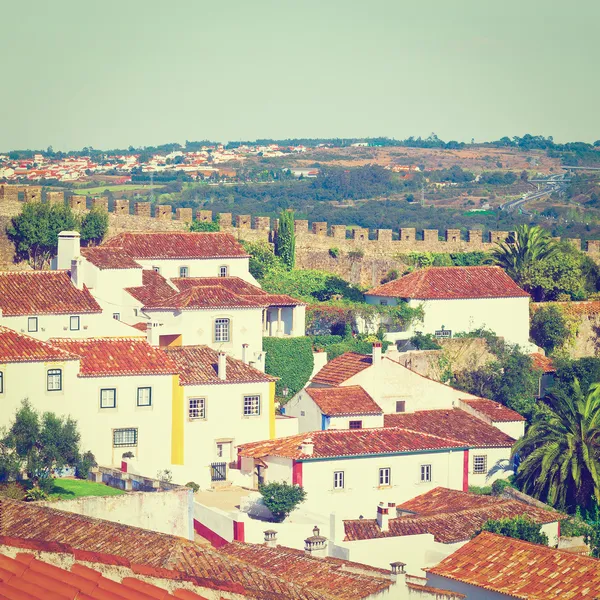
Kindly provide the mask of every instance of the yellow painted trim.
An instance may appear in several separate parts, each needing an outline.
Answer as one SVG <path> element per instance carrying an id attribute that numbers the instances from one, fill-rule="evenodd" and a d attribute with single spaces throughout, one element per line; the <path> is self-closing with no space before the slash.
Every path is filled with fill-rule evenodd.
<path id="1" fill-rule="evenodd" d="M 276 435 L 275 407 L 275 382 L 269 382 L 269 439 L 275 439 Z"/>
<path id="2" fill-rule="evenodd" d="M 179 383 L 179 374 L 172 375 L 172 421 L 171 444 L 171 463 L 177 465 L 184 465 L 184 389 Z"/>

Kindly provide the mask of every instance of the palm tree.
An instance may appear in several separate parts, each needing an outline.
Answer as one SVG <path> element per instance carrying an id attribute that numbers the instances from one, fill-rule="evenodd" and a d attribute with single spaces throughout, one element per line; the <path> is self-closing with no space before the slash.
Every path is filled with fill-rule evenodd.
<path id="1" fill-rule="evenodd" d="M 524 225 L 517 226 L 513 234 L 506 241 L 499 243 L 492 251 L 492 258 L 494 263 L 502 267 L 511 278 L 524 288 L 528 288 L 527 282 L 528 276 L 535 264 L 554 255 L 558 249 L 547 231 L 538 226 Z"/>
<path id="2" fill-rule="evenodd" d="M 592 384 L 587 395 L 582 394 L 579 382 L 575 380 L 570 393 L 559 390 L 546 396 L 540 403 L 539 410 L 525 436 L 517 441 L 513 449 L 513 456 L 521 459 L 517 474 L 517 481 L 525 492 L 562 509 L 572 509 L 577 506 L 589 507 L 593 499 L 600 504 L 600 383 Z"/>

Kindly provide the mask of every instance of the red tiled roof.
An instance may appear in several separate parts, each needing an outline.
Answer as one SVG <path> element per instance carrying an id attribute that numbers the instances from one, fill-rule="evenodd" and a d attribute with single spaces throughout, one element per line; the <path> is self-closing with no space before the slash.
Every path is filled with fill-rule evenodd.
<path id="1" fill-rule="evenodd" d="M 590 317 L 594 317 L 600 314 L 600 300 L 592 300 L 588 301 L 583 301 L 553 302 L 531 303 L 531 308 L 533 313 L 543 307 L 558 306 L 568 315 L 579 318 L 585 316 Z"/>
<path id="2" fill-rule="evenodd" d="M 471 399 L 465 398 L 460 400 L 462 402 L 478 412 L 491 419 L 492 422 L 502 422 L 525 421 L 524 417 L 515 411 L 497 402 L 483 398 L 479 398 Z"/>
<path id="3" fill-rule="evenodd" d="M 79 357 L 75 355 L 49 343 L 43 342 L 5 327 L 0 326 L 0 363 L 31 362 L 74 360 L 79 360 Z"/>
<path id="4" fill-rule="evenodd" d="M 415 271 L 398 279 L 376 287 L 368 291 L 366 295 L 386 296 L 391 297 L 421 299 L 508 298 L 513 297 L 529 297 L 529 294 L 520 288 L 500 267 L 492 266 L 478 266 L 476 267 L 431 267 Z"/>
<path id="5" fill-rule="evenodd" d="M 238 447 L 242 456 L 259 458 L 266 456 L 276 456 L 301 460 L 308 460 L 312 458 L 330 458 L 387 453 L 399 453 L 424 450 L 467 448 L 464 444 L 442 437 L 400 428 L 391 427 L 389 428 L 372 428 L 352 430 L 330 430 L 307 432 L 287 437 L 244 444 Z M 314 446 L 312 456 L 302 453 L 301 445 L 308 439 L 312 440 Z"/>
<path id="6" fill-rule="evenodd" d="M 141 269 L 142 267 L 121 248 L 101 246 L 96 247 L 82 248 L 80 252 L 82 256 L 92 264 L 103 270 L 106 269 Z"/>
<path id="7" fill-rule="evenodd" d="M 161 349 L 152 346 L 142 339 L 136 338 L 92 338 L 88 339 L 53 339 L 50 343 L 81 357 L 79 377 L 93 377 L 117 375 L 160 375 L 175 374 L 179 371 L 175 365 Z"/>
<path id="8" fill-rule="evenodd" d="M 545 355 L 536 352 L 531 354 L 533 361 L 533 366 L 537 369 L 541 370 L 545 373 L 555 373 L 556 371 L 553 360 Z"/>
<path id="9" fill-rule="evenodd" d="M 325 384 L 336 386 L 340 384 L 372 365 L 372 356 L 360 354 L 355 352 L 347 352 L 327 362 L 311 381 L 314 383 Z"/>
<path id="10" fill-rule="evenodd" d="M 260 308 L 265 307 L 269 304 L 256 302 L 230 292 L 224 288 L 215 286 L 211 287 L 194 287 L 189 289 L 172 295 L 163 299 L 153 299 L 144 304 L 144 309 L 191 310 L 218 308 Z"/>
<path id="11" fill-rule="evenodd" d="M 453 543 L 469 540 L 482 526 L 489 519 L 511 518 L 521 515 L 525 515 L 535 522 L 541 524 L 546 524 L 562 520 L 567 516 L 550 509 L 546 510 L 514 500 L 495 496 L 485 496 L 439 487 L 397 506 L 404 511 L 410 511 L 416 514 L 397 517 L 390 516 L 387 531 L 381 531 L 376 519 L 344 520 L 345 541 L 351 541 L 390 537 L 417 535 L 428 533 L 434 536 L 435 541 L 443 543 Z"/>
<path id="12" fill-rule="evenodd" d="M 147 331 L 149 321 L 142 321 L 144 322 L 139 322 L 135 324 L 134 324 L 130 326 L 140 331 L 145 332 Z"/>
<path id="13" fill-rule="evenodd" d="M 379 406 L 361 386 L 348 386 L 346 387 L 318 388 L 314 387 L 309 387 L 305 389 L 306 393 L 311 397 L 320 409 L 322 413 L 329 416 L 338 415 L 375 415 L 383 412 Z"/>
<path id="14" fill-rule="evenodd" d="M 53 508 L 15 501 L 0 497 L 0 545 L 7 542 L 34 550 L 47 550 L 50 546 L 54 550 L 73 554 L 76 560 L 130 568 L 136 575 L 188 582 L 211 590 L 211 598 L 218 591 L 263 600 L 277 600 L 284 598 L 295 600 L 359 600 L 391 586 L 391 581 L 376 575 L 356 575 L 345 570 L 344 566 L 355 564 L 344 561 L 332 561 L 306 557 L 311 563 L 300 563 L 289 560 L 289 549 L 270 549 L 270 560 L 261 565 L 256 559 L 255 546 L 236 543 L 233 548 L 226 546 L 217 550 L 178 537 L 62 511 Z M 313 578 L 309 580 L 304 572 L 308 571 L 304 564 L 312 565 Z M 175 598 L 189 598 L 182 589 L 174 592 Z M 331 580 L 335 576 L 337 590 L 332 587 Z M 365 567 L 370 571 L 377 572 L 372 567 Z"/>
<path id="15" fill-rule="evenodd" d="M 180 384 L 186 385 L 239 383 L 266 382 L 275 381 L 276 379 L 241 361 L 229 356 L 226 357 L 226 380 L 220 380 L 217 374 L 218 352 L 206 346 L 182 346 L 178 347 L 164 348 L 164 350 L 175 365 L 180 375 Z"/>
<path id="16" fill-rule="evenodd" d="M 231 234 L 223 233 L 154 232 L 128 232 L 121 233 L 104 243 L 103 247 L 122 247 L 133 259 L 173 259 L 234 258 L 247 257 L 248 255 L 241 244 Z"/>
<path id="17" fill-rule="evenodd" d="M 443 560 L 436 566 L 425 570 L 429 573 L 475 586 L 482 589 L 525 600 L 593 600 L 600 595 L 600 560 L 576 555 L 560 550 L 487 532 L 483 532 L 465 545 Z"/>
<path id="18" fill-rule="evenodd" d="M 4 316 L 38 315 L 47 314 L 70 314 L 101 313 L 101 309 L 86 287 L 79 291 L 73 284 L 67 271 L 19 271 L 17 272 L 0 272 L 0 308 Z"/>
<path id="19" fill-rule="evenodd" d="M 384 423 L 386 427 L 399 427 L 450 438 L 474 448 L 499 447 L 511 448 L 515 440 L 494 426 L 486 423 L 474 416 L 458 408 L 451 409 L 423 410 L 411 413 L 384 414 Z"/>
<path id="20" fill-rule="evenodd" d="M 156 302 L 160 302 L 177 293 L 169 284 L 166 279 L 157 272 L 151 269 L 145 269 L 142 273 L 142 286 L 126 288 L 124 289 L 137 300 L 144 304 L 151 304 Z"/>

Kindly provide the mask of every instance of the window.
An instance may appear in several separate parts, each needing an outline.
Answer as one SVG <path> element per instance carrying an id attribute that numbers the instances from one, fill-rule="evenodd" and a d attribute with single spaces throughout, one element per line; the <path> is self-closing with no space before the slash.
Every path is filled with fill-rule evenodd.
<path id="1" fill-rule="evenodd" d="M 62 391 L 62 369 L 49 369 L 47 372 L 47 391 Z"/>
<path id="2" fill-rule="evenodd" d="M 349 421 L 349 429 L 362 429 L 362 421 L 360 420 Z"/>
<path id="3" fill-rule="evenodd" d="M 106 389 L 100 389 L 100 408 L 116 408 L 116 389 L 112 388 Z"/>
<path id="4" fill-rule="evenodd" d="M 120 313 L 113 313 L 113 319 L 118 320 L 120 320 Z"/>
<path id="5" fill-rule="evenodd" d="M 473 458 L 473 474 L 487 474 L 487 455 L 474 455 Z"/>
<path id="6" fill-rule="evenodd" d="M 80 317 L 78 316 L 71 316 L 69 326 L 71 331 L 78 331 L 80 328 Z"/>
<path id="7" fill-rule="evenodd" d="M 338 472 L 334 472 L 334 478 L 333 485 L 334 489 L 343 489 L 344 487 L 344 472 L 342 471 L 336 471 Z"/>
<path id="8" fill-rule="evenodd" d="M 215 319 L 215 342 L 230 342 L 230 320 L 225 318 Z"/>
<path id="9" fill-rule="evenodd" d="M 431 474 L 431 466 L 432 465 L 429 464 L 425 465 L 421 465 L 420 469 L 421 473 L 420 478 L 421 482 L 430 482 L 432 481 Z"/>
<path id="10" fill-rule="evenodd" d="M 137 446 L 138 440 L 138 428 L 126 428 L 124 429 L 117 429 L 113 430 L 113 447 L 133 447 Z"/>
<path id="11" fill-rule="evenodd" d="M 141 387 L 137 389 L 137 406 L 144 407 L 151 406 L 152 402 L 152 395 L 150 387 Z"/>
<path id="12" fill-rule="evenodd" d="M 227 277 L 228 275 L 228 266 L 221 266 L 219 269 L 219 277 Z"/>
<path id="13" fill-rule="evenodd" d="M 1 370 L 0 373 L 0 394 L 4 393 L 4 374 Z"/>
<path id="14" fill-rule="evenodd" d="M 153 266 L 152 268 L 153 272 L 154 270 L 155 272 L 160 274 L 160 267 L 158 266 Z"/>
<path id="15" fill-rule="evenodd" d="M 28 332 L 37 332 L 38 330 L 38 318 L 36 317 L 28 317 Z"/>
<path id="16" fill-rule="evenodd" d="M 405 406 L 406 402 L 404 401 L 396 401 L 396 413 L 401 413 L 405 412 Z"/>
<path id="17" fill-rule="evenodd" d="M 380 305 L 383 306 L 387 306 L 388 304 L 388 300 L 386 299 L 380 299 Z"/>
<path id="18" fill-rule="evenodd" d="M 244 396 L 244 405 L 243 412 L 244 416 L 256 416 L 260 415 L 260 398 L 259 394 L 254 396 Z"/>
<path id="19" fill-rule="evenodd" d="M 391 469 L 389 468 L 380 468 L 379 471 L 379 485 L 382 486 L 389 486 L 391 481 Z"/>
<path id="20" fill-rule="evenodd" d="M 189 405 L 188 414 L 190 420 L 201 419 L 206 419 L 206 398 L 189 398 Z"/>
<path id="21" fill-rule="evenodd" d="M 184 266 L 181 266 L 179 269 L 179 277 L 181 278 L 185 278 L 189 276 L 189 271 L 188 267 Z"/>

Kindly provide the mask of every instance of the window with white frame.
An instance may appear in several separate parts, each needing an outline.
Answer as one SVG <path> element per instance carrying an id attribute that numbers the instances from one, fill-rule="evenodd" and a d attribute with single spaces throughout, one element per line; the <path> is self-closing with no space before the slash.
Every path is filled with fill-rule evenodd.
<path id="1" fill-rule="evenodd" d="M 228 266 L 220 266 L 219 269 L 219 277 L 227 277 L 228 275 Z"/>
<path id="2" fill-rule="evenodd" d="M 343 489 L 344 487 L 344 471 L 336 471 L 335 473 L 334 471 L 333 485 L 334 489 Z"/>
<path id="3" fill-rule="evenodd" d="M 389 486 L 391 483 L 391 469 L 389 468 L 380 468 L 379 471 L 379 485 L 382 486 Z"/>
<path id="4" fill-rule="evenodd" d="M 62 391 L 62 369 L 49 369 L 47 372 L 47 391 Z"/>
<path id="5" fill-rule="evenodd" d="M 181 278 L 185 278 L 189 276 L 189 270 L 187 266 L 180 266 L 179 269 L 179 277 Z"/>
<path id="6" fill-rule="evenodd" d="M 119 322 L 120 318 L 120 313 L 113 313 L 113 319 L 118 320 Z"/>
<path id="7" fill-rule="evenodd" d="M 424 464 L 426 465 L 421 465 L 420 470 L 420 481 L 423 482 L 431 482 L 432 480 L 432 468 L 430 464 Z"/>
<path id="8" fill-rule="evenodd" d="M 113 388 L 100 389 L 100 408 L 116 408 L 116 390 L 117 389 Z"/>
<path id="9" fill-rule="evenodd" d="M 0 394 L 3 394 L 4 392 L 4 372 L 2 371 L 0 371 Z"/>
<path id="10" fill-rule="evenodd" d="M 152 405 L 152 392 L 151 387 L 139 387 L 137 390 L 137 406 L 142 407 L 147 407 Z"/>
<path id="11" fill-rule="evenodd" d="M 260 395 L 253 395 L 251 396 L 244 396 L 244 401 L 243 412 L 244 416 L 260 416 Z"/>
<path id="12" fill-rule="evenodd" d="M 28 317 L 28 322 L 27 320 L 28 328 L 28 332 L 37 332 L 38 330 L 38 318 L 36 317 Z"/>
<path id="13" fill-rule="evenodd" d="M 226 318 L 219 318 L 215 320 L 215 327 L 214 334 L 215 342 L 230 342 L 230 320 Z"/>
<path id="14" fill-rule="evenodd" d="M 473 474 L 487 474 L 487 455 L 473 455 Z"/>
<path id="15" fill-rule="evenodd" d="M 122 429 L 117 429 L 113 430 L 113 447 L 136 447 L 138 443 L 138 428 L 124 428 Z"/>
<path id="16" fill-rule="evenodd" d="M 69 327 L 71 331 L 78 331 L 80 328 L 80 317 L 78 316 L 70 316 Z"/>
<path id="17" fill-rule="evenodd" d="M 188 405 L 188 415 L 190 420 L 206 419 L 206 398 L 190 398 Z"/>

